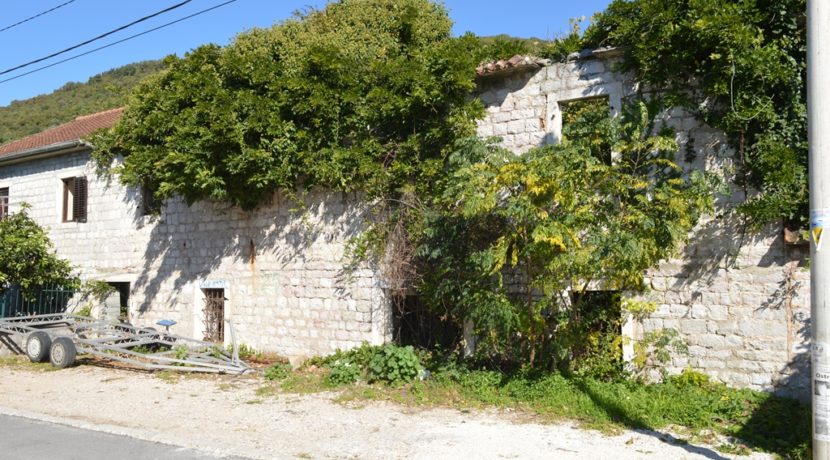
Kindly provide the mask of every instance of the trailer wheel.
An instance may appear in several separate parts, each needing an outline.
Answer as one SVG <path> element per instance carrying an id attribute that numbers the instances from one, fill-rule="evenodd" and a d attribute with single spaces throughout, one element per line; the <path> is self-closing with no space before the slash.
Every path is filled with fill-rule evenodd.
<path id="1" fill-rule="evenodd" d="M 74 344 L 70 338 L 66 337 L 59 337 L 53 341 L 50 349 L 49 356 L 52 366 L 60 369 L 68 367 L 74 364 L 77 352 Z"/>
<path id="2" fill-rule="evenodd" d="M 38 363 L 47 361 L 52 341 L 49 336 L 45 331 L 35 331 L 29 335 L 26 341 L 26 353 L 31 362 Z"/>

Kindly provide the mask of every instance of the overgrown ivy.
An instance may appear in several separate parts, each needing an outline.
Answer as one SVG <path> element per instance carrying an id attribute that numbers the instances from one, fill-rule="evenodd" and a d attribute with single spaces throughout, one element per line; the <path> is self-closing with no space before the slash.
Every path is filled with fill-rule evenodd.
<path id="1" fill-rule="evenodd" d="M 168 58 L 169 69 L 139 87 L 115 129 L 95 139 L 97 162 L 107 168 L 118 154 L 126 158 L 118 171 L 124 184 L 149 187 L 161 200 L 178 194 L 190 202 L 206 199 L 227 201 L 250 209 L 268 200 L 275 189 L 318 186 L 347 191 L 359 189 L 374 197 L 385 196 L 408 184 L 426 191 L 441 172 L 448 149 L 457 138 L 475 134 L 475 120 L 483 111 L 481 104 L 469 96 L 474 87 L 474 71 L 480 51 L 473 36 L 451 38 L 451 22 L 443 7 L 427 0 L 343 0 L 300 15 L 269 29 L 257 29 L 241 34 L 225 49 L 211 45 L 199 47 L 181 59 Z"/>
<path id="2" fill-rule="evenodd" d="M 680 105 L 691 110 L 702 120 L 727 134 L 742 163 L 737 183 L 756 191 L 741 208 L 754 226 L 782 219 L 793 226 L 807 222 L 808 202 L 806 108 L 806 9 L 805 0 L 742 0 L 725 2 L 714 0 L 614 0 L 605 11 L 598 15 L 584 37 L 584 47 L 619 46 L 626 50 L 621 70 L 633 72 L 636 78 L 652 88 L 662 90 L 666 107 Z"/>

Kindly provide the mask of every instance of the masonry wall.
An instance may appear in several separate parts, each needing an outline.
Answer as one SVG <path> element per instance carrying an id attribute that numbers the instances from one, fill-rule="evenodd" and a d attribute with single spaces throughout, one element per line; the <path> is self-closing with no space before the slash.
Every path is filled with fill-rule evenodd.
<path id="1" fill-rule="evenodd" d="M 651 289 L 643 295 L 658 305 L 657 311 L 641 323 L 630 322 L 624 326 L 624 334 L 641 341 L 648 333 L 667 328 L 678 330 L 690 348 L 688 354 L 675 354 L 667 367 L 668 372 L 677 373 L 688 366 L 729 384 L 765 390 L 803 399 L 809 398 L 808 352 L 810 303 L 809 296 L 809 270 L 805 266 L 810 247 L 785 245 L 782 225 L 772 225 L 758 232 L 750 232 L 741 223 L 735 209 L 751 193 L 733 186 L 729 194 L 718 198 L 715 214 L 702 219 L 677 257 L 663 262 L 648 274 L 647 281 Z M 600 54 L 512 74 L 481 79 L 479 96 L 486 106 L 486 116 L 479 124 L 479 135 L 501 137 L 502 145 L 520 154 L 536 146 L 558 142 L 561 136 L 561 109 L 564 102 L 607 95 L 613 115 L 618 114 L 622 103 L 636 93 L 639 86 L 628 77 L 612 71 L 614 56 Z M 676 129 L 679 147 L 677 162 L 688 171 L 696 169 L 714 172 L 728 179 L 735 169 L 734 151 L 727 145 L 722 133 L 702 125 L 692 116 L 678 109 L 662 114 L 662 122 Z"/>
<path id="2" fill-rule="evenodd" d="M 316 191 L 305 195 L 299 204 L 275 194 L 272 203 L 250 212 L 219 204 L 197 203 L 190 207 L 177 199 L 167 203 L 160 217 L 142 216 L 139 192 L 96 176 L 86 153 L 78 153 L 0 168 L 0 187 L 9 187 L 12 213 L 24 202 L 31 204 L 30 215 L 47 229 L 59 255 L 76 264 L 83 279 L 130 283 L 129 313 L 132 323 L 150 326 L 160 319 L 173 319 L 178 323 L 170 329 L 173 333 L 202 339 L 204 332 L 204 288 L 224 288 L 226 318 L 233 321 L 238 340 L 257 349 L 273 351 L 289 357 L 312 356 L 358 345 L 364 341 L 381 344 L 392 336 L 389 310 L 376 270 L 366 265 L 347 271 L 344 253 L 348 240 L 365 228 L 364 206 L 358 196 Z M 61 222 L 62 178 L 84 175 L 89 179 L 88 218 L 86 223 Z M 225 329 L 226 342 L 230 340 L 230 330 Z"/>

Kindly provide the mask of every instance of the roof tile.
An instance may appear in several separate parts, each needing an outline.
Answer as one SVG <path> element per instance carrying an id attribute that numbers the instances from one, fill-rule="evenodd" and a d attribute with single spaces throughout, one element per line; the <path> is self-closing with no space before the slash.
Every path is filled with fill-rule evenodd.
<path id="1" fill-rule="evenodd" d="M 14 153 L 25 151 L 80 139 L 91 134 L 100 129 L 112 127 L 119 119 L 123 111 L 123 107 L 88 115 L 80 116 L 71 121 L 30 136 L 19 139 L 0 146 L 0 157 Z"/>

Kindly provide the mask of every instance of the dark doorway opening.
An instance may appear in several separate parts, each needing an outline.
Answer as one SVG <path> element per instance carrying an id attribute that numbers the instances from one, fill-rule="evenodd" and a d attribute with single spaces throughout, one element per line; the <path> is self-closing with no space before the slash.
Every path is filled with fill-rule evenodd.
<path id="1" fill-rule="evenodd" d="M 124 321 L 129 321 L 129 306 L 130 286 L 130 282 L 107 282 L 119 293 L 119 318 Z"/>
<path id="2" fill-rule="evenodd" d="M 394 340 L 402 346 L 411 345 L 415 347 L 431 349 L 438 347 L 447 350 L 459 343 L 461 336 L 461 329 L 455 324 L 449 320 L 447 316 L 438 315 L 427 307 L 418 295 L 406 295 L 395 300 L 393 321 L 394 331 Z"/>

